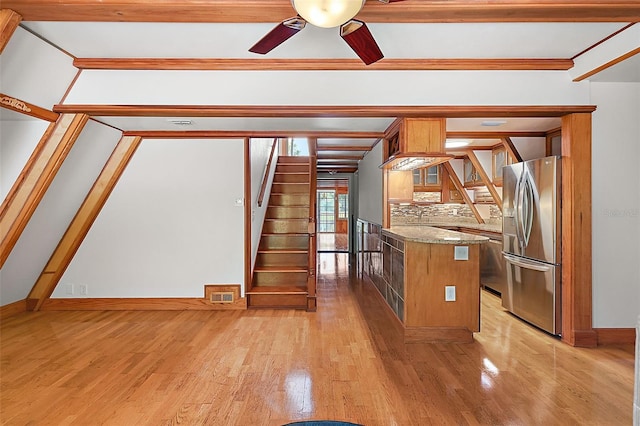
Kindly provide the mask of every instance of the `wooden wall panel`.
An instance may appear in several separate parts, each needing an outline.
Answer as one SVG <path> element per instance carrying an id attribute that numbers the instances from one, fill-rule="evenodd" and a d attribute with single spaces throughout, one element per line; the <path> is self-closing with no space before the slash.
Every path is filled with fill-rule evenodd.
<path id="1" fill-rule="evenodd" d="M 78 137 L 88 120 L 88 116 L 83 114 L 63 114 L 54 125 L 47 130 L 0 208 L 0 268 L 3 265 L 21 234 Z"/>
<path id="2" fill-rule="evenodd" d="M 62 238 L 27 298 L 29 309 L 38 311 L 45 299 L 49 298 L 100 211 L 135 151 L 140 144 L 141 138 L 137 137 L 122 137 L 117 145 Z"/>
<path id="3" fill-rule="evenodd" d="M 562 341 L 575 346 L 594 347 L 597 343 L 597 336 L 592 327 L 592 215 L 591 194 L 591 114 L 571 114 L 562 118 L 562 299 Z"/>

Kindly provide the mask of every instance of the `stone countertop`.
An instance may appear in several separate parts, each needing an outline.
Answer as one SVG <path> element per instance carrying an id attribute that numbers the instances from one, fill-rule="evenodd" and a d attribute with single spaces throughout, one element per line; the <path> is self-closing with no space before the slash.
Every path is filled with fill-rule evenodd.
<path id="1" fill-rule="evenodd" d="M 409 241 L 434 244 L 478 244 L 486 242 L 490 239 L 482 236 L 453 231 L 446 230 L 430 226 L 394 226 L 394 227 L 382 229 L 382 233 L 405 241 Z"/>
<path id="2" fill-rule="evenodd" d="M 466 228 L 502 234 L 502 224 L 486 224 L 458 222 L 452 221 L 433 221 L 425 224 L 426 226 L 437 227 L 453 227 Z M 422 224 L 417 226 L 423 226 Z"/>

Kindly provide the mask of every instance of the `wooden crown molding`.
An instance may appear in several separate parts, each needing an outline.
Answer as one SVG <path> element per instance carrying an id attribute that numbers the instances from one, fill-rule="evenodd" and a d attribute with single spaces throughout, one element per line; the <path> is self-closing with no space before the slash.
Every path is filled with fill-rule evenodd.
<path id="1" fill-rule="evenodd" d="M 621 22 L 640 21 L 640 4 L 635 0 L 483 0 L 409 0 L 389 5 L 370 0 L 356 17 L 370 23 L 400 22 L 405 23 L 436 22 L 540 22 L 546 21 L 565 22 L 583 21 L 588 22 L 610 21 Z M 153 22 L 239 22 L 243 23 L 264 22 L 279 22 L 296 14 L 289 0 L 218 0 L 214 2 L 198 0 L 168 1 L 157 2 L 146 0 L 3 0 L 3 8 L 11 9 L 21 15 L 25 21 L 90 21 Z"/>
<path id="2" fill-rule="evenodd" d="M 561 70 L 566 71 L 574 66 L 573 59 L 515 58 L 476 59 L 472 58 L 466 59 L 383 59 L 367 66 L 359 59 L 286 59 L 258 58 L 253 59 L 221 58 L 154 58 L 150 59 L 138 58 L 78 58 L 73 61 L 74 66 L 80 69 L 103 70 Z"/>
<path id="3" fill-rule="evenodd" d="M 597 107 L 590 105 L 490 106 L 423 106 L 417 105 L 401 106 L 347 106 L 343 105 L 321 106 L 301 105 L 297 106 L 245 105 L 208 106 L 194 105 L 173 106 L 167 105 L 99 105 L 77 104 L 59 104 L 54 107 L 54 113 L 83 113 L 93 116 L 142 116 L 165 117 L 389 117 L 456 118 L 508 117 L 560 117 L 574 113 L 592 113 Z M 272 137 L 277 132 L 271 132 Z"/>

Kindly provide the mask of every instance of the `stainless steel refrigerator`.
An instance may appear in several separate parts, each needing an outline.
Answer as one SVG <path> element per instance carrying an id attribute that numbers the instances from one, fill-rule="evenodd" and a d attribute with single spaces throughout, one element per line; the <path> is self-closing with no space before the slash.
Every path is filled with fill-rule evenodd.
<path id="1" fill-rule="evenodd" d="M 514 164 L 503 167 L 503 256 L 506 262 L 507 278 L 507 289 L 502 295 L 502 306 L 519 317 L 554 335 L 561 335 L 561 243 L 560 196 L 561 183 L 560 166 L 560 157 L 553 156 Z"/>

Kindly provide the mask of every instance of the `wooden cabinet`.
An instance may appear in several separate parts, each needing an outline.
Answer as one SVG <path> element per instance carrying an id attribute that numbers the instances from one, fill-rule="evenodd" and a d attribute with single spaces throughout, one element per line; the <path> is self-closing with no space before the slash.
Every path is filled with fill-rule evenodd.
<path id="1" fill-rule="evenodd" d="M 438 192 L 442 190 L 441 165 L 436 165 L 430 167 L 413 170 L 413 182 L 414 192 Z"/>
<path id="2" fill-rule="evenodd" d="M 411 170 L 405 171 L 398 171 L 386 170 L 385 173 L 387 193 L 387 198 L 389 202 L 410 202 L 413 198 L 413 175 Z"/>
<path id="3" fill-rule="evenodd" d="M 496 185 L 502 185 L 502 168 L 506 165 L 512 164 L 513 162 L 511 156 L 507 152 L 504 146 L 497 146 L 492 149 L 492 182 Z"/>
<path id="4" fill-rule="evenodd" d="M 480 175 L 473 164 L 469 158 L 464 158 L 464 186 L 469 187 L 483 185 L 483 183 Z"/>

